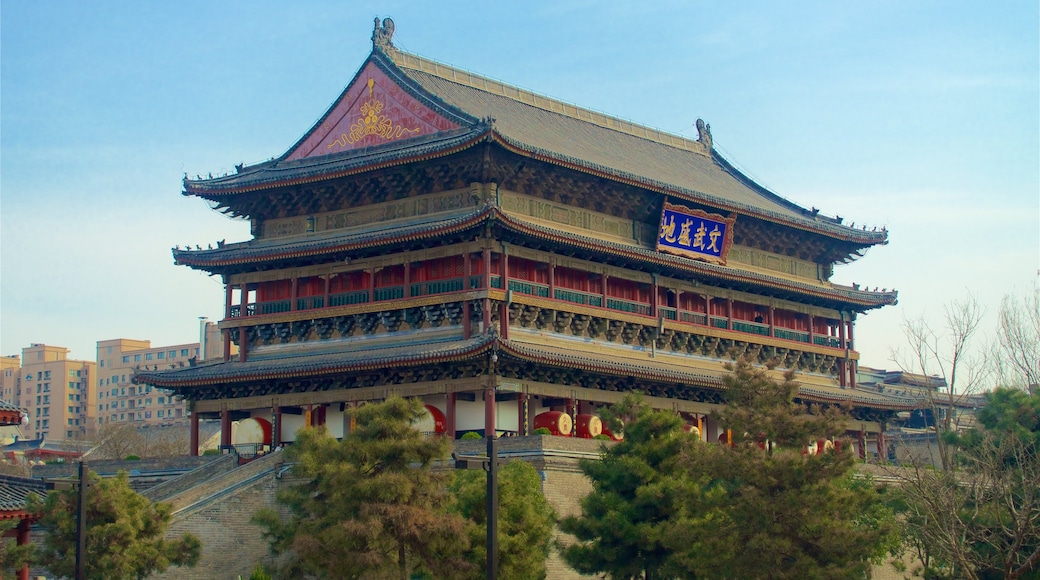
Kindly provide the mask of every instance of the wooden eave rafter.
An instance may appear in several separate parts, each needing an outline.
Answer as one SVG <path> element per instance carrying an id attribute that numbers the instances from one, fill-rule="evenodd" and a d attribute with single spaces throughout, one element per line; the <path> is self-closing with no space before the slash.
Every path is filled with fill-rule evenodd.
<path id="1" fill-rule="evenodd" d="M 176 263 L 216 274 L 231 274 L 235 266 L 253 266 L 328 256 L 323 262 L 361 251 L 385 247 L 397 247 L 423 240 L 431 240 L 479 228 L 486 223 L 529 238 L 602 256 L 602 261 L 640 270 L 673 273 L 679 277 L 696 278 L 707 277 L 718 282 L 723 287 L 732 287 L 742 290 L 763 290 L 787 299 L 811 297 L 823 301 L 822 305 L 840 310 L 849 305 L 863 311 L 896 303 L 897 292 L 876 293 L 850 290 L 846 296 L 839 291 L 728 267 L 719 266 L 639 248 L 610 243 L 590 237 L 554 230 L 518 219 L 494 207 L 488 207 L 463 220 L 448 226 L 419 231 L 405 236 L 395 235 L 316 248 L 272 249 L 271 253 L 261 256 L 236 257 L 220 260 L 197 260 L 194 251 L 173 251 Z M 853 296 L 850 292 L 858 292 L 862 297 Z"/>
<path id="2" fill-rule="evenodd" d="M 253 194 L 285 189 L 284 195 L 295 195 L 291 188 L 336 180 L 371 172 L 447 157 L 468 149 L 484 141 L 487 137 L 486 133 L 473 133 L 468 139 L 445 148 L 397 158 L 391 158 L 364 165 L 331 171 L 327 173 L 300 176 L 256 184 L 217 190 L 205 190 L 186 181 L 183 195 L 199 197 L 217 205 L 213 209 L 234 217 L 254 217 L 247 208 L 235 208 L 242 201 L 238 196 L 242 194 Z"/>
<path id="3" fill-rule="evenodd" d="M 168 371 L 134 372 L 133 379 L 134 384 L 145 384 L 183 394 L 183 389 L 194 387 L 222 384 L 231 384 L 300 378 L 324 377 L 396 367 L 457 362 L 472 359 L 490 351 L 494 347 L 495 339 L 492 335 L 476 339 L 469 339 L 468 343 L 446 352 L 425 353 L 421 351 L 395 357 L 379 356 L 378 351 L 371 351 L 371 356 L 340 363 L 333 361 L 308 364 L 299 357 L 291 359 L 285 366 L 272 368 L 250 368 L 261 366 L 256 363 L 245 363 L 231 362 L 215 363 L 215 366 L 243 367 L 241 371 L 210 377 L 180 379 L 176 375 L 192 371 L 191 367 Z"/>
<path id="4" fill-rule="evenodd" d="M 721 282 L 723 286 L 736 282 L 749 288 L 779 290 L 785 293 L 783 297 L 795 296 L 800 297 L 810 296 L 860 307 L 864 310 L 895 304 L 898 295 L 895 291 L 883 293 L 859 292 L 865 296 L 862 300 L 851 296 L 838 296 L 835 291 L 809 284 L 801 284 L 776 277 L 771 277 L 734 268 L 718 266 L 686 258 L 608 243 L 594 238 L 556 231 L 517 219 L 502 212 L 496 212 L 495 218 L 497 222 L 507 226 L 509 230 L 555 243 L 624 259 L 623 265 L 631 267 L 634 263 L 644 270 L 676 272 L 680 277 L 706 276 Z M 876 300 L 867 300 L 867 296 L 874 296 Z M 646 269 L 646 263 L 654 267 Z"/>
<path id="5" fill-rule="evenodd" d="M 490 207 L 476 210 L 472 215 L 442 226 L 419 230 L 405 235 L 391 234 L 384 237 L 326 245 L 315 248 L 272 248 L 272 252 L 261 256 L 244 256 L 213 260 L 198 260 L 196 251 L 174 250 L 173 254 L 175 263 L 215 274 L 228 274 L 236 271 L 233 266 L 253 266 L 264 264 L 291 262 L 305 259 L 326 257 L 318 262 L 328 262 L 343 254 L 356 257 L 356 253 L 372 249 L 393 246 L 397 247 L 423 240 L 430 240 L 458 234 L 482 225 L 496 210 Z"/>
<path id="6" fill-rule="evenodd" d="M 170 390 L 190 398 L 191 391 L 196 388 L 220 385 L 232 385 L 306 378 L 310 379 L 380 370 L 405 368 L 423 365 L 472 361 L 493 353 L 500 356 L 499 365 L 509 359 L 520 362 L 571 370 L 578 370 L 596 375 L 634 378 L 638 380 L 720 390 L 724 388 L 721 376 L 710 376 L 672 368 L 657 368 L 622 360 L 610 360 L 587 356 L 573 356 L 488 335 L 480 339 L 470 341 L 471 345 L 448 352 L 431 355 L 420 353 L 414 356 L 380 357 L 374 352 L 372 357 L 343 364 L 330 364 L 322 366 L 301 364 L 297 361 L 284 367 L 251 372 L 247 368 L 239 372 L 199 379 L 164 380 L 163 374 L 174 374 L 178 371 L 162 371 L 155 373 L 135 373 L 133 382 Z M 799 392 L 799 398 L 810 401 L 841 404 L 850 403 L 855 406 L 899 410 L 916 408 L 914 404 L 883 400 L 863 400 L 857 391 L 830 393 L 818 387 Z M 230 362 L 216 364 L 232 366 L 250 364 Z"/>

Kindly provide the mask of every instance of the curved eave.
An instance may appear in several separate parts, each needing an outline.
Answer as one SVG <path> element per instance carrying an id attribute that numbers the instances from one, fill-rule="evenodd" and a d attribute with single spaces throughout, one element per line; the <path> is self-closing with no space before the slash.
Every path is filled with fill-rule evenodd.
<path id="1" fill-rule="evenodd" d="M 305 258 L 329 254 L 346 253 L 385 245 L 406 243 L 456 234 L 477 226 L 486 221 L 493 211 L 489 206 L 462 217 L 417 228 L 404 234 L 387 231 L 381 235 L 375 234 L 355 240 L 353 236 L 344 236 L 347 240 L 339 241 L 332 239 L 318 243 L 278 246 L 273 246 L 268 253 L 245 253 L 241 251 L 250 248 L 220 250 L 222 249 L 194 251 L 173 249 L 174 264 L 215 273 L 224 268 L 239 265 Z M 219 257 L 224 253 L 228 257 Z"/>
<path id="2" fill-rule="evenodd" d="M 196 181 L 185 178 L 183 195 L 199 197 L 222 204 L 231 196 L 239 194 L 307 184 L 341 178 L 360 173 L 444 157 L 468 149 L 486 138 L 487 128 L 477 127 L 436 134 L 436 139 L 418 137 L 396 143 L 325 156 L 315 157 L 287 163 L 270 162 L 253 167 L 238 174 Z"/>
<path id="3" fill-rule="evenodd" d="M 857 306 L 865 310 L 896 304 L 898 293 L 894 291 L 878 293 L 855 290 L 830 289 L 770 276 L 685 258 L 551 229 L 518 219 L 497 211 L 495 219 L 514 232 L 559 244 L 602 253 L 637 261 L 650 263 L 661 267 L 726 281 L 737 281 L 756 286 L 762 286 L 802 295 L 807 295 Z"/>
<path id="4" fill-rule="evenodd" d="M 624 376 L 653 381 L 672 380 L 688 385 L 720 389 L 723 385 L 720 377 L 688 372 L 672 368 L 666 371 L 618 361 L 594 359 L 590 357 L 574 356 L 530 347 L 508 340 L 499 340 L 500 351 L 522 361 L 548 365 L 563 368 L 569 368 L 615 376 Z"/>
<path id="5" fill-rule="evenodd" d="M 552 164 L 645 189 L 692 202 L 711 206 L 723 211 L 730 211 L 820 235 L 863 247 L 887 243 L 887 231 L 865 231 L 812 219 L 794 220 L 775 212 L 735 202 L 718 196 L 681 187 L 625 172 L 561 154 L 531 146 L 492 130 L 492 136 L 495 142 L 514 153 Z M 761 194 L 765 190 L 756 184 L 753 188 Z M 769 192 L 770 197 L 783 199 Z M 727 162 L 723 167 L 732 169 Z M 785 204 L 795 205 L 783 200 Z M 799 211 L 806 211 L 798 206 Z"/>
<path id="6" fill-rule="evenodd" d="M 498 348 L 499 352 L 520 361 L 562 368 L 574 368 L 589 372 L 614 376 L 631 377 L 652 382 L 674 382 L 692 386 L 724 390 L 724 384 L 721 376 L 689 372 L 661 365 L 653 368 L 644 365 L 565 354 L 527 346 L 508 340 L 499 340 Z M 890 399 L 870 396 L 866 393 L 854 390 L 844 390 L 837 393 L 817 388 L 800 386 L 798 398 L 804 401 L 838 404 L 848 403 L 860 407 L 879 408 L 893 410 L 905 410 L 917 408 L 916 401 L 894 401 Z"/>
<path id="7" fill-rule="evenodd" d="M 365 351 L 346 353 L 338 361 L 336 356 L 321 355 L 283 359 L 241 362 L 221 362 L 166 371 L 135 371 L 132 382 L 175 391 L 197 387 L 274 380 L 284 380 L 333 376 L 343 374 L 412 366 L 420 364 L 439 364 L 471 360 L 491 350 L 496 340 L 493 336 L 484 336 L 459 342 L 452 347 L 437 349 L 433 352 L 422 352 L 418 346 L 388 354 L 377 351 Z"/>

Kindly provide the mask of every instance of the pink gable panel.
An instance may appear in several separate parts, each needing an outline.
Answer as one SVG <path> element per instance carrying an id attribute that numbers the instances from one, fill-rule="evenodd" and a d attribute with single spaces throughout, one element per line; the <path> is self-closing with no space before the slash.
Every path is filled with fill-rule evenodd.
<path id="1" fill-rule="evenodd" d="M 388 78 L 378 67 L 370 63 L 360 74 L 357 79 L 320 126 L 313 130 L 300 145 L 287 156 L 287 161 L 330 154 L 458 128 L 458 124 L 448 120 L 421 104 Z"/>

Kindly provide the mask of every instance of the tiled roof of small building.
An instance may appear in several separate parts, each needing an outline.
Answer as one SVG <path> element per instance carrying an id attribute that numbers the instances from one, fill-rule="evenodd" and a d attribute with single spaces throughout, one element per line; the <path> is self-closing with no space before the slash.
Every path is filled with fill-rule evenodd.
<path id="1" fill-rule="evenodd" d="M 5 518 L 4 512 L 21 512 L 25 510 L 29 496 L 35 494 L 42 497 L 47 494 L 46 484 L 42 481 L 34 479 L 7 475 L 0 475 L 0 520 Z M 5 514 L 9 517 L 12 514 Z"/>

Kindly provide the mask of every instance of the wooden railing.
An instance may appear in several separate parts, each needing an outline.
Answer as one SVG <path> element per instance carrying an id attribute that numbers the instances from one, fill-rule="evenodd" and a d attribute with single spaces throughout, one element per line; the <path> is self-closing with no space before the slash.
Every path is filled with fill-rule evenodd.
<path id="1" fill-rule="evenodd" d="M 323 296 L 302 297 L 296 299 L 296 310 L 309 310 L 397 300 L 409 297 L 456 293 L 484 287 L 485 275 L 473 275 L 452 278 L 383 287 L 330 294 L 327 299 Z M 658 316 L 666 320 L 767 337 L 771 336 L 778 339 L 833 348 L 842 348 L 838 337 L 811 334 L 801 330 L 777 327 L 758 322 L 734 319 L 666 306 L 658 306 Z M 550 285 L 519 279 L 509 279 L 507 288 L 514 293 L 648 317 L 653 314 L 651 304 L 573 289 L 557 287 L 550 290 Z M 278 314 L 292 311 L 292 299 L 283 299 L 246 304 L 245 316 Z M 243 305 L 232 305 L 229 310 L 230 318 L 242 317 Z M 490 287 L 502 289 L 501 275 L 491 275 Z"/>

